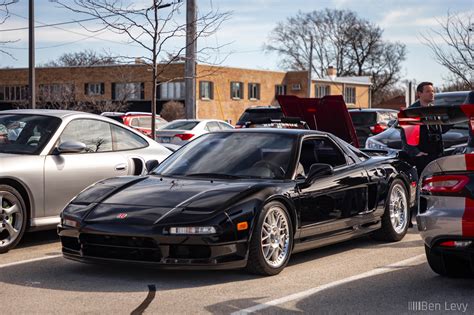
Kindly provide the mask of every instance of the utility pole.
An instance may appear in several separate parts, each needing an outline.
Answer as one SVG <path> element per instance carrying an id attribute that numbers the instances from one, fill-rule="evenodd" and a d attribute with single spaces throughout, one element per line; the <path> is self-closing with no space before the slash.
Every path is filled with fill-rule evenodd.
<path id="1" fill-rule="evenodd" d="M 308 64 L 308 76 L 307 81 L 308 79 L 307 86 L 307 97 L 309 98 L 311 97 L 312 79 L 312 66 L 313 48 L 313 37 L 314 36 L 310 35 L 310 50 Z"/>
<path id="2" fill-rule="evenodd" d="M 195 0 L 187 0 L 186 3 L 186 49 L 185 72 L 185 99 L 186 119 L 192 119 L 196 118 L 196 52 L 197 44 L 196 33 L 197 29 L 196 24 L 197 17 L 196 2 Z"/>
<path id="3" fill-rule="evenodd" d="M 29 90 L 29 108 L 35 109 L 36 103 L 36 93 L 35 86 L 36 88 L 35 79 L 35 49 L 34 26 L 34 0 L 29 0 Z"/>

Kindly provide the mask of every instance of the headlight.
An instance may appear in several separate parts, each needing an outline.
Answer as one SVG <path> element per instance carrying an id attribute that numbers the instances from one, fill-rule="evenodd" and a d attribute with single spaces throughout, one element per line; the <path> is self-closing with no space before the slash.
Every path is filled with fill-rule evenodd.
<path id="1" fill-rule="evenodd" d="M 216 231 L 215 227 L 209 226 L 204 226 L 198 227 L 200 226 L 196 227 L 170 227 L 169 232 L 170 234 L 177 235 L 199 235 L 214 234 L 217 232 Z"/>
<path id="2" fill-rule="evenodd" d="M 366 141 L 365 147 L 369 149 L 379 149 L 384 150 L 388 149 L 388 146 L 385 144 L 369 137 Z"/>
<path id="3" fill-rule="evenodd" d="M 79 222 L 78 222 L 74 220 L 64 218 L 62 219 L 61 220 L 61 224 L 64 226 L 74 227 L 78 227 L 79 226 Z"/>

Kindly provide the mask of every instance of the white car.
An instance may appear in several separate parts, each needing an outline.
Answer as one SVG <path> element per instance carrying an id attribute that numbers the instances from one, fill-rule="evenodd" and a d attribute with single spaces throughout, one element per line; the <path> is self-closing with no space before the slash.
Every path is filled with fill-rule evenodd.
<path id="1" fill-rule="evenodd" d="M 179 119 L 180 120 L 175 120 L 165 125 L 156 131 L 156 141 L 162 143 L 169 143 L 179 145 L 183 145 L 201 135 L 209 132 L 232 129 L 235 127 L 222 120 L 201 120 L 197 119 L 193 120 Z"/>

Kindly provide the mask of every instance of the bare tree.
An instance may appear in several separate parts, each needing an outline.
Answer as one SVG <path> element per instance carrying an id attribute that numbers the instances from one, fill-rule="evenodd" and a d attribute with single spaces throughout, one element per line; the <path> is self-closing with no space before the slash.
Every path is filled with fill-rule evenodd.
<path id="1" fill-rule="evenodd" d="M 451 14 L 448 12 L 446 19 L 438 21 L 440 27 L 439 31 L 434 29 L 422 36 L 424 40 L 424 44 L 431 48 L 437 62 L 446 68 L 458 79 L 463 81 L 469 87 L 474 88 L 473 82 L 474 78 L 474 42 L 473 38 L 474 30 L 474 13 L 468 11 L 465 13 Z M 439 38 L 442 43 L 439 43 Z"/>
<path id="2" fill-rule="evenodd" d="M 314 46 L 311 61 L 312 69 L 318 78 L 324 77 L 326 69 L 331 65 L 336 67 L 338 76 L 370 76 L 373 82 L 372 91 L 375 96 L 396 83 L 399 78 L 401 70 L 401 62 L 405 59 L 406 51 L 405 45 L 398 43 L 390 43 L 382 39 L 383 30 L 370 22 L 358 17 L 353 11 L 324 9 L 326 10 L 304 13 L 300 12 L 294 17 L 290 17 L 284 22 L 279 22 L 269 36 L 269 44 L 265 45 L 265 49 L 269 52 L 277 52 L 281 57 L 281 66 L 286 69 L 295 70 L 307 70 L 310 63 L 309 56 L 311 55 L 310 48 Z M 313 45 L 309 44 L 312 38 Z"/>
<path id="3" fill-rule="evenodd" d="M 153 118 L 156 114 L 156 88 L 159 76 L 166 70 L 166 64 L 157 68 L 157 62 L 161 54 L 165 52 L 165 46 L 172 41 L 180 38 L 184 39 L 186 35 L 186 23 L 178 19 L 179 10 L 182 5 L 181 0 L 177 2 L 165 2 L 161 0 L 150 1 L 150 5 L 141 7 L 132 1 L 118 0 L 76 0 L 72 1 L 60 0 L 50 0 L 69 10 L 78 14 L 87 15 L 97 19 L 102 25 L 96 29 L 86 28 L 93 32 L 99 32 L 105 29 L 128 37 L 129 41 L 141 47 L 147 54 L 132 57 L 134 61 L 138 57 L 151 68 L 152 93 L 151 110 Z M 230 13 L 222 13 L 217 10 L 212 10 L 197 17 L 196 24 L 198 30 L 192 44 L 199 38 L 209 36 L 215 33 L 220 26 L 228 17 Z M 181 47 L 170 53 L 178 57 L 182 55 L 186 48 L 185 43 Z M 152 135 L 155 129 L 154 119 L 152 119 Z M 176 58 L 170 58 L 168 64 L 173 63 Z M 122 56 L 127 59 L 131 56 Z"/>
<path id="4" fill-rule="evenodd" d="M 92 50 L 87 49 L 82 51 L 70 53 L 65 53 L 60 56 L 55 60 L 50 61 L 42 65 L 44 67 L 52 67 L 75 66 L 85 66 L 102 65 L 117 64 L 117 58 L 113 56 L 109 53 L 99 53 Z"/>
<path id="5" fill-rule="evenodd" d="M 9 6 L 13 4 L 18 2 L 18 0 L 0 0 L 0 25 L 4 24 L 6 20 L 10 17 L 9 10 Z M 14 58 L 14 56 L 8 52 L 2 49 L 1 48 L 2 45 L 13 42 L 11 41 L 0 41 L 0 52 L 1 54 L 5 54 L 13 58 Z"/>
<path id="6" fill-rule="evenodd" d="M 169 101 L 163 105 L 162 111 L 160 113 L 161 117 L 167 120 L 168 121 L 172 121 L 172 120 L 185 118 L 185 113 L 184 106 L 182 103 L 174 101 Z"/>

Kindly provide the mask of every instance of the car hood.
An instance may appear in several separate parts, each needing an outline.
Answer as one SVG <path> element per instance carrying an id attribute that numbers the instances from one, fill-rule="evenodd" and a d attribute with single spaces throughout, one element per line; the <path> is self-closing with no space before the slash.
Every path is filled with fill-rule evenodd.
<path id="1" fill-rule="evenodd" d="M 171 212 L 184 214 L 182 220 L 187 214 L 196 218 L 200 215 L 208 216 L 226 209 L 230 206 L 250 195 L 265 185 L 253 182 L 171 178 L 155 176 L 146 176 L 144 177 L 130 177 L 114 178 L 103 181 L 89 188 L 76 198 L 72 203 L 82 203 L 86 200 L 93 201 L 87 196 L 96 195 L 105 196 L 93 210 L 87 215 L 86 222 L 93 223 L 117 222 L 117 218 L 125 213 L 130 215 L 125 221 L 129 224 L 134 224 L 138 225 L 158 223 L 164 216 Z"/>
<path id="2" fill-rule="evenodd" d="M 284 95 L 279 95 L 277 99 L 285 115 L 286 116 L 299 117 L 305 121 L 309 125 L 311 129 L 328 132 L 333 134 L 358 148 L 359 146 L 358 139 L 348 110 L 342 96 L 325 96 L 322 98 L 300 98 L 296 96 Z"/>

